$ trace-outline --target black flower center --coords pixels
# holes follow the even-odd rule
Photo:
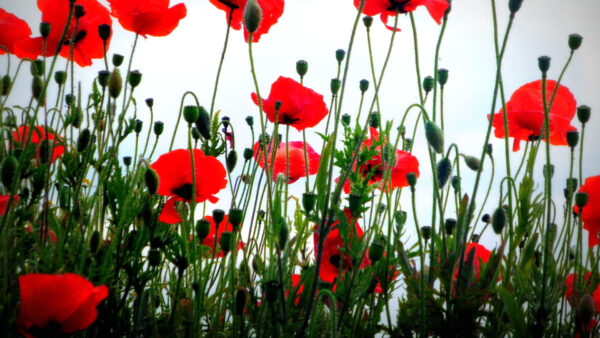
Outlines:
[[[301,119],[297,118],[293,118],[288,115],[284,113],[279,113],[281,114],[280,121],[283,124],[293,124]]]
[[[238,9],[239,7],[238,5],[228,1],[224,0],[217,0],[220,2],[233,9]]]
[[[407,13],[407,11],[405,8],[405,7],[408,3],[412,1],[413,0],[390,0],[390,7],[386,10],[391,11],[398,11],[398,13]]]
[[[180,197],[185,200],[188,201],[192,199],[192,184],[186,183],[184,184],[178,188],[172,190],[173,193],[179,197]]]
[[[329,257],[329,262],[333,265],[338,268],[340,267],[340,264],[341,258],[339,254],[335,254]]]

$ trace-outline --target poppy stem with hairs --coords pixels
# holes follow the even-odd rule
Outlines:
[[[126,107],[128,106],[128,102],[127,95],[127,89],[129,81],[128,82],[130,72],[131,70],[132,62],[134,54],[136,48],[139,35],[139,34],[136,33],[133,45],[128,64],[128,67],[127,72],[125,77],[123,95],[122,113],[121,114],[125,115]],[[131,92],[130,96],[130,98],[132,94]]]
[[[422,82],[420,71],[419,61],[418,42],[418,36],[415,21],[412,12],[408,12],[409,16],[413,33],[413,39],[415,59],[415,66],[417,78],[418,89],[419,93],[420,103],[423,105],[425,101],[424,101],[422,85],[421,80]]]
[[[231,28],[231,23],[232,21],[234,8],[230,7],[226,33],[224,43],[218,68],[215,81],[215,84],[212,97],[210,111],[210,120],[212,121],[214,111],[214,107],[217,93],[220,76],[225,57],[226,52],[228,44],[229,36]]]
[[[434,80],[433,93],[432,116],[434,122],[436,122],[436,117],[438,82],[438,69],[439,55],[442,41],[446,27],[448,19],[448,15],[444,15],[438,39],[436,46],[434,57],[434,65],[433,74]],[[440,118],[443,131],[443,111],[440,111]],[[444,86],[441,86],[442,91]]]
[[[371,38],[370,31],[370,27],[366,26],[367,43],[369,54],[369,59],[371,71],[372,78],[373,82],[373,86],[377,87],[377,80],[375,72],[374,60],[373,56]],[[380,98],[376,97],[376,103],[378,112],[382,112],[381,111],[379,100],[379,99]],[[361,101],[364,94],[364,92],[362,96],[361,97]],[[362,106],[362,100],[360,105]],[[360,109],[359,111],[359,117],[360,115]],[[358,116],[357,118],[357,124],[358,122]]]

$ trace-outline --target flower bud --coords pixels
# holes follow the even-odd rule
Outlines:
[[[198,120],[200,114],[199,109],[199,107],[194,105],[188,105],[183,108],[183,114],[185,121],[191,124]]]
[[[340,63],[344,60],[346,54],[345,50],[341,49],[337,49],[339,50],[336,50],[335,55],[336,60]]]
[[[426,138],[430,146],[434,149],[437,154],[442,154],[444,150],[444,138],[442,132],[433,121],[427,121],[425,124],[425,128]]]
[[[98,26],[98,33],[100,38],[105,42],[110,38],[111,34],[111,26],[107,24],[102,24]]]
[[[13,181],[14,181],[18,166],[18,162],[14,155],[7,155],[1,163],[0,168],[0,174],[2,183],[7,190],[11,190],[13,185]]]
[[[341,116],[341,120],[343,124],[343,125],[347,126],[349,125],[351,120],[351,116],[348,114],[344,114]]]
[[[490,143],[488,143],[486,149],[486,154],[491,157],[493,153],[493,145]]]
[[[254,120],[252,116],[247,116],[245,119],[246,122],[250,128],[252,128],[254,123]]]
[[[256,0],[248,0],[244,9],[243,15],[243,19],[244,25],[247,31],[251,33],[256,32],[261,22],[262,18],[262,10],[260,6]]]
[[[47,22],[41,22],[39,28],[40,34],[44,39],[48,37],[51,31],[51,24]]]
[[[115,68],[111,74],[109,78],[108,86],[109,94],[113,99],[115,99],[119,96],[122,89],[122,78],[120,72],[118,68]]]
[[[151,248],[148,252],[148,262],[150,266],[156,267],[161,264],[160,263],[162,259],[162,256],[159,250],[155,248]]]
[[[237,161],[237,153],[235,150],[231,150],[228,154],[226,159],[226,163],[228,172],[229,172],[233,171],[236,165]]]
[[[508,3],[508,5],[511,17],[512,16],[515,16],[514,15],[520,8],[523,1],[524,0],[509,0]]]
[[[472,170],[474,171],[478,171],[480,167],[480,160],[473,156],[464,156],[464,160],[466,165]]]
[[[364,25],[367,29],[371,27],[373,22],[373,17],[369,16],[364,16],[363,19],[363,23]]]
[[[566,134],[567,141],[568,145],[572,148],[575,148],[577,145],[579,141],[579,132],[577,131],[568,131]]]
[[[451,185],[455,191],[458,190],[459,185],[461,181],[460,177],[459,177],[455,175],[455,176],[452,177]]]
[[[123,55],[117,54],[113,54],[112,60],[112,64],[116,67],[118,67],[122,64],[124,59]]]
[[[154,100],[153,98],[147,98],[145,101],[146,105],[150,108],[153,108]]]
[[[161,135],[164,129],[164,123],[161,121],[155,121],[154,124],[153,129],[154,133],[157,137]]]
[[[589,198],[587,193],[583,192],[577,192],[575,195],[575,203],[580,209],[584,207],[587,203]]]
[[[224,210],[220,209],[214,209],[212,212],[213,219],[215,223],[216,227],[220,227],[219,226],[224,219],[225,214]]]
[[[8,75],[3,76],[2,79],[2,96],[4,96],[8,95],[8,92],[12,81],[10,75],[6,74]]]
[[[280,250],[284,250],[286,246],[288,240],[289,234],[289,230],[286,222],[282,220],[281,223],[279,232],[278,237],[278,245]]]
[[[403,141],[403,150],[406,151],[410,151],[412,147],[413,143],[413,142],[412,138],[405,138]]]
[[[569,47],[572,51],[576,50],[581,46],[583,37],[579,34],[570,34],[568,39],[568,43]]]
[[[577,116],[579,121],[583,124],[585,124],[589,120],[591,113],[591,108],[588,106],[586,105],[582,105],[577,108]]]
[[[423,226],[420,229],[422,235],[426,242],[427,241],[431,238],[432,231],[432,227],[430,226]]]
[[[399,228],[401,229],[404,225],[406,222],[408,216],[406,212],[401,210],[396,210],[394,213],[394,220]]]
[[[253,157],[254,153],[253,149],[247,148],[245,148],[243,154],[243,158],[244,156],[245,161],[249,161]]]
[[[349,208],[353,217],[357,217],[360,216],[361,209],[362,203],[362,195],[354,192],[350,192],[348,199],[349,203]]]
[[[55,81],[59,86],[64,84],[66,81],[66,73],[63,71],[56,71],[54,75],[54,79]]]
[[[497,234],[501,234],[504,227],[506,226],[507,222],[507,217],[506,212],[503,207],[498,207],[494,212],[492,218],[492,227],[495,233]]]
[[[566,179],[566,189],[571,191],[571,193],[575,192],[577,190],[578,182],[577,178],[572,178],[570,179]]]
[[[316,199],[316,194],[311,192],[304,192],[302,196],[302,203],[304,210],[308,213],[310,213],[313,209],[315,205]]]
[[[232,239],[233,237],[231,232],[223,232],[220,238],[219,243],[223,252],[226,254],[231,250],[232,246]]]
[[[298,74],[300,77],[304,77],[306,74],[308,70],[308,62],[304,60],[298,60],[296,63],[296,70]]]
[[[30,71],[33,76],[43,76],[45,71],[44,62],[43,60],[37,59],[35,60],[33,60],[30,64]]]
[[[362,94],[363,92],[363,94],[368,90],[369,86],[369,81],[365,79],[361,79],[359,83],[359,88]]]
[[[449,179],[452,172],[452,164],[449,158],[445,157],[443,157],[438,163],[436,168],[438,185],[440,189],[443,188]]]
[[[147,168],[144,175],[145,183],[147,188],[150,195],[154,195],[157,192],[159,184],[159,178],[156,172],[156,171],[151,168]]]
[[[205,239],[208,235],[210,231],[210,222],[203,218],[196,222],[196,234],[201,241]]]
[[[79,19],[85,15],[86,13],[83,5],[76,4],[78,5],[75,5],[74,15],[76,19]]]
[[[43,88],[44,84],[42,79],[41,77],[37,75],[33,77],[32,84],[32,95],[36,100],[43,101],[43,98],[41,98]]]
[[[540,56],[538,59],[538,67],[542,74],[546,74],[549,69],[550,65],[551,58],[547,56]]]
[[[88,128],[84,128],[80,133],[77,140],[77,151],[81,153],[82,152],[86,150],[90,142],[91,138],[91,133]]]
[[[590,294],[586,293],[581,299],[577,311],[578,316],[581,321],[584,325],[584,327],[587,327],[589,322],[591,321],[596,312],[596,308],[594,298]]]
[[[372,112],[370,115],[369,119],[369,123],[370,127],[377,128],[375,129],[379,128],[380,124],[380,114],[377,112]]]
[[[102,70],[98,72],[98,85],[99,83],[101,87],[104,88],[108,85],[110,76],[111,74],[110,72],[105,70]]]
[[[123,161],[125,165],[126,166],[127,166],[131,165],[132,161],[132,157],[130,156],[125,156],[123,157]]]
[[[280,109],[282,105],[282,102],[280,100],[276,100],[274,104],[275,111],[278,112]]]
[[[432,90],[435,83],[434,82],[434,78],[430,76],[428,76],[424,78],[423,83],[423,90],[426,92],[424,93],[428,93]]]
[[[413,189],[416,184],[417,180],[417,176],[414,172],[410,172],[406,174],[406,178],[408,183]]]
[[[368,256],[372,263],[375,263],[380,260],[383,256],[384,250],[384,246],[380,243],[376,241],[373,241],[369,247]]]
[[[198,117],[195,121],[196,128],[197,128],[201,135],[207,140],[211,138],[210,123],[210,118],[208,113],[204,107],[200,106],[198,112]]]
[[[330,84],[330,88],[333,95],[336,95],[339,90],[341,86],[341,81],[337,78],[332,78]]]
[[[143,127],[143,121],[139,119],[136,119],[134,122],[134,130],[136,134],[142,133],[141,132]]]
[[[457,223],[457,220],[453,218],[447,218],[445,221],[445,226],[446,234],[448,235],[452,235],[454,229]]]
[[[129,73],[128,78],[128,82],[131,87],[134,88],[138,86],[140,84],[142,76],[141,72],[138,71],[140,70],[134,70],[130,72]]]
[[[449,74],[448,70],[444,68],[441,68],[437,70],[438,80],[439,85],[442,87],[447,83]]]
[[[241,224],[243,220],[243,210],[238,208],[232,208],[229,210],[228,221],[233,227],[234,231],[238,229]]]

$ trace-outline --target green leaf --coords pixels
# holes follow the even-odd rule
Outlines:
[[[527,316],[523,312],[514,297],[512,293],[507,290],[501,287],[499,290],[500,295],[504,302],[505,306],[505,310],[508,317],[513,328],[515,337],[529,337],[526,329],[526,325],[524,320]]]

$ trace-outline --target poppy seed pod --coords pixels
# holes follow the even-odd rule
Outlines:
[[[596,308],[594,298],[590,294],[586,293],[582,298],[579,304],[577,311],[578,316],[582,323],[585,323],[586,326],[592,319],[596,312]]]
[[[436,153],[441,154],[444,150],[444,138],[442,132],[433,121],[427,121],[425,124],[425,128],[426,138],[430,146],[434,149]]]
[[[122,89],[122,78],[120,72],[118,68],[115,68],[111,74],[109,78],[108,86],[109,94],[113,99],[115,99],[119,96]]]
[[[262,10],[260,6],[256,0],[248,0],[244,9],[243,16],[243,21],[247,31],[251,33],[256,32],[262,20]]]
[[[227,169],[229,172],[233,171],[236,165],[237,161],[237,153],[235,150],[231,150],[227,156],[226,161],[226,165]]]
[[[36,100],[40,100],[41,102],[41,97],[44,84],[42,78],[37,75],[33,77],[31,90],[32,88],[32,95]]]
[[[492,227],[495,233],[497,234],[501,234],[504,227],[506,226],[507,222],[507,217],[506,212],[503,207],[498,207],[494,212],[492,218]]]
[[[230,251],[232,246],[231,242],[233,237],[231,232],[223,232],[220,238],[219,243],[223,252],[226,254]]]
[[[569,146],[569,147],[574,148],[576,147],[579,141],[579,132],[577,131],[568,131],[566,134],[567,142]]]
[[[374,263],[375,263],[380,260],[383,256],[384,250],[384,248],[382,244],[375,241],[373,242],[372,242],[369,248],[368,255],[369,259]]]
[[[362,94],[363,92],[363,94],[368,90],[369,86],[369,81],[365,79],[361,79],[359,83],[359,88]]]
[[[188,105],[183,108],[183,114],[185,121],[191,124],[198,120],[200,114],[199,109],[197,106],[193,105]]]
[[[441,87],[444,87],[448,80],[449,71],[447,69],[443,68],[437,70],[438,82]]]
[[[330,88],[333,95],[336,95],[339,90],[341,86],[341,81],[337,78],[332,78],[330,84]]]
[[[551,163],[549,167],[546,165],[543,166],[543,174],[545,178],[548,172],[549,174],[549,178],[552,178],[555,170],[554,164],[553,166]]]
[[[243,154],[243,158],[244,156],[245,161],[248,161],[253,158],[254,154],[254,153],[253,149],[247,148],[245,148]]]
[[[74,15],[76,19],[80,19],[82,17],[86,14],[85,9],[82,5],[76,4],[78,5],[75,5]]]
[[[145,101],[146,105],[150,108],[153,108],[154,99],[152,98],[147,98]]]
[[[2,96],[4,96],[8,95],[8,91],[10,87],[11,83],[11,78],[8,74],[2,77],[2,93],[1,91]]]
[[[346,54],[345,50],[341,49],[337,49],[339,50],[336,50],[335,55],[336,60],[340,63],[344,60]]]
[[[77,140],[77,151],[79,152],[83,152],[88,146],[90,142],[91,138],[91,134],[89,130],[90,129],[84,128],[80,133]]]
[[[205,239],[208,235],[210,231],[210,222],[203,218],[196,222],[196,234],[201,241]]]
[[[159,250],[155,248],[151,248],[148,252],[148,257],[147,255],[149,265],[155,267],[159,265],[162,259],[162,256]]]
[[[142,131],[143,125],[143,121],[139,119],[136,119],[134,122],[134,130],[136,134],[138,134]]]
[[[164,123],[161,121],[155,121],[154,124],[153,129],[154,133],[157,137],[161,135],[164,129]]]
[[[407,219],[407,214],[406,212],[401,210],[398,210],[394,212],[394,219],[396,223],[400,228],[403,227]]]
[[[1,164],[0,169],[0,174],[2,183],[7,190],[11,190],[13,185],[13,181],[14,181],[18,165],[17,159],[13,155],[9,155],[4,158]]]
[[[316,194],[311,192],[304,192],[302,196],[302,203],[304,210],[308,213],[312,211],[314,207],[316,200]]]
[[[523,0],[509,0],[508,5],[511,16],[515,16],[514,15],[520,8],[522,4]]]
[[[228,221],[231,225],[232,225],[234,230],[237,230],[238,228],[241,224],[243,220],[243,210],[238,208],[232,208],[229,210]]]
[[[427,241],[431,238],[432,232],[432,227],[430,226],[422,226],[420,229],[422,235],[425,240],[426,241]]]
[[[128,76],[128,82],[132,89],[136,87],[140,84],[142,76],[141,72],[138,71],[140,70],[133,70],[135,71],[131,71]]]
[[[577,116],[579,121],[583,124],[584,124],[589,121],[589,120],[591,113],[591,109],[589,106],[585,105],[582,105],[577,108]]]
[[[250,128],[252,128],[254,123],[254,118],[251,116],[247,116],[245,119],[246,122]]]
[[[413,189],[416,184],[417,180],[417,176],[414,172],[410,172],[406,174],[406,178],[408,183]]]
[[[464,160],[466,165],[472,170],[474,171],[478,171],[480,167],[480,160],[473,156],[464,156]]]
[[[98,83],[103,88],[104,88],[108,85],[110,76],[111,74],[110,72],[105,70],[102,70],[98,72],[98,79],[97,77]]]
[[[380,114],[377,112],[372,112],[370,115],[369,119],[369,123],[370,127],[378,129],[380,125]]]
[[[210,118],[208,113],[204,107],[200,106],[198,110],[197,109],[198,115],[198,116],[195,122],[196,127],[202,136],[207,140],[211,138],[210,123]],[[184,116],[185,114],[185,109],[184,111]]]
[[[580,208],[582,208],[587,204],[588,200],[589,197],[587,193],[583,192],[577,192],[575,195],[575,204]]]
[[[367,29],[371,27],[373,22],[373,17],[371,16],[366,16],[364,17],[363,18],[363,23],[364,25]]]
[[[569,35],[568,42],[569,47],[572,51],[576,50],[581,46],[583,37],[579,34],[574,33]]]
[[[40,34],[44,39],[48,37],[50,33],[51,29],[51,24],[47,22],[41,22],[39,28]]]
[[[423,91],[424,89],[425,93],[429,93],[432,90],[435,83],[434,82],[434,78],[430,76],[428,76],[423,79]]]
[[[436,169],[438,185],[440,189],[443,188],[449,179],[452,172],[452,164],[449,158],[445,157],[443,157],[438,163]]]
[[[66,73],[63,71],[56,71],[54,75],[54,79],[55,81],[59,86],[64,84],[66,80]]]
[[[123,159],[124,164],[127,166],[131,165],[132,161],[132,157],[130,156],[124,156]]]
[[[576,191],[578,185],[578,181],[577,178],[569,178],[571,179],[566,179],[566,189],[570,190],[571,192],[575,192],[575,189]]]
[[[225,214],[224,210],[220,209],[214,209],[212,212],[213,219],[217,228],[218,228],[221,223],[224,219]]]
[[[540,56],[538,59],[538,67],[542,74],[546,74],[550,67],[550,63],[551,59],[549,56]]]
[[[448,235],[452,235],[454,229],[457,223],[457,220],[453,218],[447,218],[445,221],[445,226],[446,234]]]
[[[306,74],[308,70],[308,62],[304,60],[298,60],[296,63],[296,70],[298,74],[300,77],[304,77]]]
[[[360,216],[360,211],[362,204],[362,195],[357,193],[351,192],[349,195],[348,199],[349,203],[349,208],[353,217],[357,217]]]
[[[112,57],[112,64],[116,67],[118,67],[123,63],[124,59],[123,55],[114,53]]]
[[[102,24],[98,26],[98,33],[100,38],[105,42],[110,38],[111,32],[111,26],[107,24]]]
[[[37,60],[33,60],[30,64],[30,71],[33,76],[43,76],[45,71],[44,62],[43,60],[35,59]]]
[[[341,120],[343,124],[343,125],[348,126],[350,124],[351,116],[348,114],[344,114],[341,116]]]
[[[159,182],[159,178],[157,173],[156,172],[156,171],[151,168],[147,168],[144,175],[145,183],[147,188],[150,195],[155,195],[158,189]]]

